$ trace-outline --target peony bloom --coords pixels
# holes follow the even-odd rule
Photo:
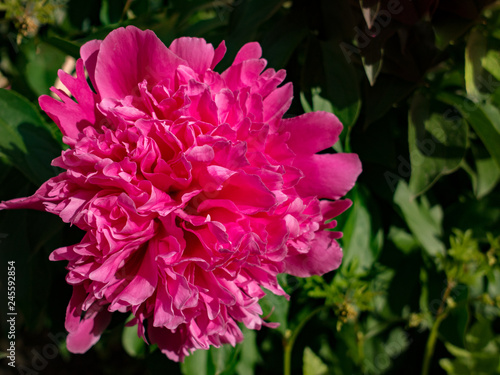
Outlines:
[[[98,341],[113,312],[132,313],[140,335],[147,343],[155,344],[171,359],[180,361],[194,350],[240,342],[243,338],[238,322],[251,329],[274,324],[264,322],[258,300],[265,295],[263,288],[280,295],[285,295],[277,281],[277,274],[286,273],[302,277],[320,275],[337,268],[341,262],[342,252],[336,240],[342,233],[323,230],[336,226],[335,221],[325,223],[348,208],[352,202],[339,199],[351,189],[362,168],[356,154],[315,154],[336,143],[343,126],[332,113],[318,112],[287,119],[282,118],[292,100],[292,84],[278,87],[285,77],[285,71],[266,70],[259,43],[248,43],[240,50],[231,66],[221,74],[213,70],[226,52],[224,42],[215,49],[203,39],[179,38],[167,48],[153,32],[130,27],[114,30],[103,40],[90,41],[83,46],[76,67],[76,79],[60,70],[59,77],[75,99],[54,88],[61,101],[45,96],[40,97],[40,105],[60,128],[69,147],[52,163],[66,171],[44,183],[33,196],[1,203],[1,209],[33,208],[50,212],[87,232],[80,243],[55,250],[49,259],[68,261],[66,281],[74,287],[66,314],[67,346],[72,353],[83,353]],[[87,83],[84,68],[88,73],[92,87]]]

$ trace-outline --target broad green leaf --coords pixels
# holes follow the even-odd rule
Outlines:
[[[137,329],[137,325],[132,326],[125,326],[122,333],[122,345],[124,349],[131,357],[142,358],[145,354],[147,350],[147,346],[143,339],[138,336]]]
[[[458,169],[465,155],[467,143],[467,125],[463,119],[459,117],[453,120],[449,119],[441,113],[432,111],[430,100],[420,93],[416,93],[413,97],[409,114],[409,129],[408,133],[410,158],[412,170],[409,185],[410,190],[417,196],[425,192],[442,176],[453,172]]]
[[[38,185],[57,174],[57,169],[50,165],[52,159],[59,155],[61,150],[57,142],[52,136],[48,127],[32,104],[15,92],[8,90],[0,89],[0,113],[2,113],[2,118],[0,118],[0,151],[8,160],[13,165],[17,168],[29,179],[35,184]]]
[[[398,205],[409,228],[425,250],[429,255],[434,256],[439,253],[444,254],[445,248],[443,242],[439,239],[442,233],[441,224],[436,222],[432,216],[430,211],[425,204],[419,204],[412,194],[407,185],[404,181],[400,181],[396,190],[394,197],[394,202]]]
[[[472,103],[469,99],[453,94],[445,92],[442,92],[437,95],[437,99],[454,106],[472,127],[479,137],[499,167],[500,165],[500,139],[500,135],[493,122],[498,120],[489,118],[490,113],[488,106],[478,103]]]
[[[355,260],[359,268],[364,269],[370,268],[378,257],[382,248],[382,231],[376,222],[376,210],[368,208],[368,202],[367,193],[364,193],[359,187],[355,187],[352,191],[352,196],[353,205],[344,215],[348,215],[347,220],[342,228],[343,236],[342,240],[344,256],[343,261],[344,266],[347,266]]]
[[[328,374],[328,365],[324,364],[320,357],[315,354],[311,348],[305,347],[303,355],[303,375],[324,375]]]

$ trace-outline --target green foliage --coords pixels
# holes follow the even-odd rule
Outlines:
[[[354,206],[337,218],[345,257],[339,270],[326,275],[300,279],[283,275],[279,281],[291,299],[268,294],[260,303],[267,321],[280,323],[279,329],[243,330],[245,340],[234,347],[228,345],[194,353],[181,364],[174,363],[137,337],[137,327],[123,327],[126,318],[119,313],[97,346],[82,356],[67,353],[62,339],[58,339],[58,353],[45,370],[78,373],[84,361],[87,373],[117,374],[327,374],[500,374],[500,339],[500,135],[500,4],[491,1],[431,2],[380,1],[278,0],[149,0],[29,1],[9,0],[0,4],[0,200],[30,195],[47,179],[60,172],[49,164],[61,152],[61,133],[38,108],[37,97],[50,91],[64,62],[79,57],[79,48],[85,41],[104,37],[114,28],[131,24],[152,30],[168,45],[176,36],[201,36],[216,45],[225,39],[229,52],[217,68],[222,72],[245,42],[259,41],[270,67],[287,70],[287,80],[294,82],[295,99],[288,113],[292,115],[321,110],[335,113],[345,126],[335,150],[359,153],[364,169],[355,188],[348,195]],[[80,241],[82,233],[49,214],[26,211],[0,211],[0,261],[15,260],[19,274],[16,299],[19,312],[17,354],[29,365],[34,350],[52,342],[50,337],[64,335],[64,313],[72,290],[64,282],[64,264],[47,261],[49,251]],[[1,286],[3,302],[6,298],[3,279]]]

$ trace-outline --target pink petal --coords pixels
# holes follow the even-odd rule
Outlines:
[[[315,240],[312,242],[310,251],[304,254],[300,253],[293,254],[285,258],[285,272],[298,277],[308,277],[314,275],[322,275],[339,267],[342,260],[342,250],[338,244],[333,238],[334,237],[333,232],[321,231],[316,232]]]
[[[210,67],[212,69],[214,69],[217,64],[221,61],[225,54],[227,50],[226,46],[224,41],[222,41],[216,49],[215,49],[212,63]]]
[[[259,59],[262,55],[262,50],[259,43],[257,42],[252,42],[245,44],[239,51],[234,60],[233,65],[236,65],[246,60],[255,59]]]
[[[199,74],[203,73],[211,67],[214,57],[214,49],[212,45],[208,43],[203,39],[199,38],[181,37],[173,41],[170,46],[169,49],[182,59],[186,60],[190,67]]]
[[[310,112],[294,118],[284,119],[281,123],[285,132],[290,132],[290,138],[287,142],[290,149],[297,155],[310,155],[323,150],[332,146],[338,141],[338,137],[341,132],[343,127],[337,117],[331,113],[325,112]]]
[[[83,45],[80,50],[80,53],[92,84],[96,88],[95,73],[97,61],[97,58],[102,42],[101,40],[91,40]]]
[[[283,86],[275,90],[266,97],[263,103],[264,105],[264,111],[263,116],[264,122],[269,122],[272,128],[277,128],[277,124],[280,122],[282,117],[291,105],[293,97],[293,88],[291,83],[288,83]]]
[[[133,26],[129,26],[125,28],[120,28],[113,31],[103,40],[98,54],[95,74],[96,88],[102,98],[113,98],[120,99],[137,91],[139,83],[145,80],[152,84],[165,80],[174,81],[175,71],[179,65],[188,65],[186,61],[180,58],[168,49],[151,30],[143,31]]]
[[[76,65],[77,78],[74,78],[60,69],[58,74],[61,81],[67,88],[75,98],[76,102],[61,91],[53,89],[53,91],[61,98],[62,102],[55,99],[47,95],[43,95],[39,99],[40,106],[58,126],[63,134],[75,140],[85,127],[94,125],[96,121],[95,108],[95,95],[89,87],[86,80],[83,65],[83,61],[79,59]]]
[[[339,154],[317,154],[310,156],[303,156],[297,157],[294,161],[293,166],[299,168],[304,174],[304,178],[300,180],[296,186],[296,190],[302,197],[315,196],[336,200],[345,195],[354,185],[357,178],[361,172],[362,168],[359,158],[356,154],[337,153]]]
[[[81,319],[82,310],[82,306],[87,294],[84,287],[81,284],[73,287],[73,294],[67,309],[65,326],[69,333],[67,337],[67,347],[70,352],[75,353],[84,353],[98,341],[102,333],[109,323],[111,319],[111,314],[104,308],[91,317],[85,319]]]

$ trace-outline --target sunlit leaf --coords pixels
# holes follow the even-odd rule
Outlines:
[[[409,114],[409,144],[410,158],[412,170],[409,185],[410,190],[416,195],[421,194],[427,190],[442,176],[453,172],[459,168],[461,162],[465,155],[467,143],[467,125],[461,117],[451,120],[444,116],[445,108],[442,113],[432,111],[430,100],[420,93],[416,93],[413,98]]]
[[[440,239],[442,231],[440,223],[436,223],[431,214],[429,209],[423,204],[419,204],[416,199],[412,196],[407,184],[403,181],[400,181],[394,196],[394,202],[398,205],[409,228],[415,236],[427,253],[433,256],[444,253],[445,249],[444,245]]]
[[[303,355],[303,375],[324,375],[328,373],[328,365],[324,364],[320,357],[315,354],[309,347],[305,347]]]

